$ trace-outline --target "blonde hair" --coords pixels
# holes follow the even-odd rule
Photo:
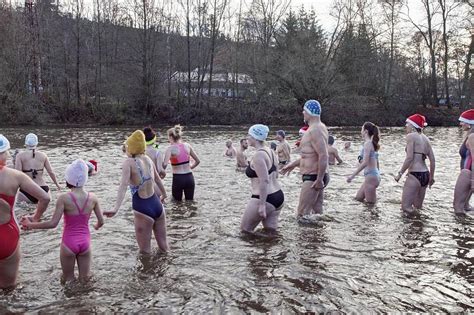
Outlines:
[[[167,133],[169,137],[172,137],[174,141],[178,141],[182,137],[183,129],[180,124],[176,125],[172,128],[168,129]]]

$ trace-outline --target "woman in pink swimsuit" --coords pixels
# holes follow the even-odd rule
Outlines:
[[[182,128],[179,124],[174,127],[168,130],[168,137],[170,144],[165,153],[163,163],[163,167],[165,170],[169,162],[170,164],[171,162],[173,175],[172,184],[172,192],[173,198],[177,201],[181,201],[184,195],[186,200],[193,200],[194,196],[195,182],[192,170],[200,164],[200,160],[193,149],[189,144],[182,141]],[[191,156],[194,162],[190,161]]]
[[[92,212],[94,212],[97,218],[97,223],[93,226],[97,231],[104,223],[97,196],[84,190],[84,186],[88,178],[88,168],[86,163],[82,160],[76,160],[67,167],[65,176],[67,187],[71,189],[70,192],[59,195],[56,205],[56,209],[52,217],[49,221],[38,223],[34,223],[27,219],[22,219],[21,223],[25,229],[48,229],[55,228],[58,224],[64,212],[64,227],[60,252],[60,259],[63,272],[62,280],[65,281],[75,280],[74,271],[76,260],[79,271],[79,281],[86,282],[90,277],[91,255],[90,242],[89,219]]]
[[[50,200],[49,195],[36,184],[32,179],[22,172],[7,167],[6,163],[10,156],[9,152],[10,144],[6,137],[0,134],[0,289],[8,288],[15,286],[18,273],[20,258],[20,233],[14,213],[15,196],[20,188],[24,190],[38,200],[37,207],[35,214],[29,218],[33,221],[39,221],[42,215],[46,210]]]

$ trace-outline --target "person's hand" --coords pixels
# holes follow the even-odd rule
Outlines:
[[[116,215],[117,211],[105,211],[104,210],[103,215],[109,218],[111,218]]]
[[[99,221],[94,225],[94,229],[97,230],[101,228],[104,224],[103,220],[102,222],[100,222]]]
[[[291,163],[286,165],[282,168],[281,167],[280,174],[283,175],[288,175],[294,170],[295,166]]]
[[[31,217],[32,216],[23,216],[20,221],[20,222],[22,229],[27,230],[31,229],[30,228],[31,222],[32,224]]]
[[[351,183],[354,178],[353,174],[352,176],[351,174],[350,176],[348,176],[346,180],[348,182],[346,183]]]
[[[396,182],[400,182],[399,181],[401,178],[402,175],[399,171],[398,175],[394,176],[394,179]]]
[[[166,177],[166,172],[163,171],[159,173],[160,178],[163,179]]]
[[[312,184],[311,188],[313,188],[317,190],[320,190],[324,188],[324,184],[322,179],[318,179]]]
[[[58,193],[59,192],[61,192],[61,186],[59,184],[55,186],[57,186]]]
[[[434,184],[435,182],[434,177],[433,179],[430,175],[429,186],[430,190],[431,188]]]
[[[162,204],[163,202],[163,205],[166,201],[167,195],[168,194],[164,193],[160,196],[160,200]]]
[[[266,206],[264,203],[263,205],[259,205],[258,211],[259,215],[265,219],[266,217]]]

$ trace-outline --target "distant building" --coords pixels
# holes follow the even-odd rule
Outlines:
[[[246,98],[253,97],[256,93],[253,79],[249,75],[242,73],[236,73],[227,72],[222,69],[216,69],[212,75],[211,96],[220,97],[230,97]],[[210,78],[208,71],[203,75],[199,73],[197,68],[191,72],[191,87],[194,93],[196,93],[200,85],[202,95],[208,95],[208,86]],[[187,88],[188,80],[188,72],[174,72],[171,77],[172,82],[176,85],[180,93],[187,96],[188,86]]]

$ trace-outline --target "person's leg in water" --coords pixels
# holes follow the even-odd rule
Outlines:
[[[0,289],[4,289],[14,287],[16,283],[18,275],[20,259],[21,254],[20,253],[20,245],[19,241],[17,247],[15,250],[10,256],[4,259],[0,260],[0,273],[2,276],[0,279]]]
[[[368,203],[376,203],[377,198],[376,197],[376,190],[380,183],[380,178],[381,177],[377,176],[367,175],[369,176],[365,176],[364,187],[365,185],[365,201]]]
[[[155,222],[152,218],[137,211],[134,211],[134,219],[135,231],[137,243],[139,247],[140,253],[145,254],[151,254],[151,238],[153,227]]]
[[[60,251],[60,261],[62,269],[62,277],[61,279],[63,283],[75,280],[74,271],[75,264],[76,260],[76,255],[68,248],[63,244],[61,244]]]
[[[408,174],[405,181],[403,188],[402,194],[401,205],[402,210],[408,213],[412,213],[415,211],[414,204],[420,189],[421,189],[421,185],[419,181],[412,174]]]
[[[356,200],[360,202],[363,202],[365,199],[365,180],[364,178],[364,182],[361,186],[356,194],[355,199]]]
[[[260,222],[262,221],[263,217],[260,216],[258,212],[259,204],[259,199],[254,198],[250,198],[250,199],[247,204],[246,209],[241,219],[241,231],[244,232],[248,233],[252,233]],[[267,210],[268,208],[268,202],[267,204]]]
[[[453,205],[455,213],[461,214],[465,213],[467,207],[469,209],[469,200],[471,193],[471,171],[466,169],[462,169],[460,173],[456,182],[454,192],[454,196]]]
[[[182,201],[183,195],[183,189],[181,185],[180,176],[180,174],[173,174],[172,183],[172,195],[174,200],[178,201]]]
[[[88,282],[91,276],[90,271],[92,256],[91,249],[89,248],[86,252],[78,254],[77,257],[77,261],[79,273],[79,277],[78,278],[81,283],[85,283]]]
[[[191,172],[190,174],[187,178],[186,185],[184,189],[184,193],[186,201],[187,200],[193,200],[194,198],[195,183],[193,174]]]
[[[317,190],[311,187],[315,181],[304,181],[302,184],[297,212],[297,217],[302,217],[300,216],[316,213],[322,213],[323,210],[322,207],[323,196],[320,197],[320,195],[323,195],[323,190]]]
[[[169,249],[167,238],[166,214],[164,207],[162,213],[156,220],[154,223],[153,230],[156,241],[159,247],[162,252],[167,252]]]

